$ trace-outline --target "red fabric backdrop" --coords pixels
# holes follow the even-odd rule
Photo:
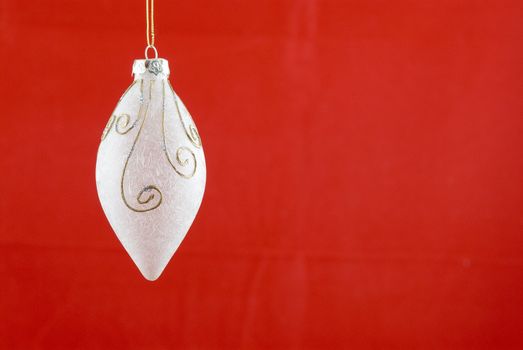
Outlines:
[[[372,349],[523,349],[523,88],[522,1],[457,1],[225,0],[157,1],[157,45],[162,56],[170,60],[173,84],[192,112],[203,140],[208,164],[208,184],[200,213],[184,242],[157,283],[144,280],[112,232],[99,205],[95,189],[94,168],[100,134],[118,98],[130,82],[132,59],[142,58],[145,39],[144,1],[28,1],[0,0],[1,67],[0,208],[0,349],[236,349],[275,348]]]

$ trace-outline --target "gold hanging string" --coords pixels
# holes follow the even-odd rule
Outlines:
[[[150,46],[154,46],[155,37],[154,28],[154,0],[146,0],[146,27],[147,45]]]
[[[158,58],[158,54],[156,49],[154,45],[155,41],[154,22],[154,0],[146,0],[146,32],[147,46],[145,50],[145,56],[148,60],[148,49],[152,48],[155,54],[155,58]]]

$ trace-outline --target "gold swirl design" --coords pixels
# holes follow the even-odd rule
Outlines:
[[[115,130],[118,134],[123,135],[129,132],[137,123],[139,119],[138,117],[133,124],[130,123],[131,118],[129,114],[123,113],[116,119],[115,128]]]
[[[177,108],[177,113],[187,136],[193,145],[198,148],[201,148],[202,144],[201,139],[192,119],[192,118],[188,112],[187,113],[191,122],[188,126],[184,120],[181,113],[177,97],[169,81],[168,83],[170,88],[175,102],[176,110]]]
[[[137,81],[136,79],[124,92],[118,101],[118,102],[106,125],[104,129],[101,137],[101,141],[103,141],[107,136],[116,120],[116,122],[117,126],[115,128],[118,133],[118,121],[122,116],[121,114],[117,121],[115,114],[114,116],[114,114],[120,103],[127,94],[136,83]],[[130,129],[126,131],[127,133]]]
[[[177,149],[176,154],[176,162],[182,167],[186,167],[191,164],[194,165],[190,168],[190,172],[185,173],[177,169],[174,165],[170,158],[168,151],[166,149],[166,154],[170,164],[176,172],[176,173],[185,178],[188,179],[194,176],[197,167],[197,163],[195,155],[189,148],[182,146]]]
[[[125,195],[124,184],[125,176],[129,161],[133,153],[142,130],[147,118],[149,105],[151,103],[152,89],[155,81],[151,79],[149,89],[149,98],[147,102],[140,105],[137,120],[143,119],[128,156],[127,157],[122,174],[121,181],[121,196],[126,206],[131,210],[135,212],[145,212],[153,210],[160,206],[163,200],[163,196],[160,190],[156,186],[152,185],[145,186],[137,195],[136,200],[140,205],[146,205],[155,200],[152,206],[144,208],[135,208],[128,202]],[[140,89],[141,95],[143,98],[143,80],[140,80]],[[141,118],[142,114],[144,118]]]
[[[176,152],[176,161],[177,165],[175,165],[169,153],[166,142],[165,123],[165,81],[163,81],[163,92],[162,115],[162,129],[164,149],[165,154],[168,161],[176,173],[182,177],[188,179],[194,176],[197,168],[197,163],[195,155],[192,150],[184,146],[179,147]],[[177,168],[179,167],[190,170],[188,171],[184,171]],[[190,168],[187,166],[191,166]]]
[[[146,199],[142,199],[142,195],[145,193],[148,193],[154,190],[159,191],[157,188],[157,187],[150,185],[152,186],[147,186],[138,193],[137,199],[138,203],[143,204],[145,204],[149,202],[153,199],[154,199],[154,194],[149,194],[149,195]]]

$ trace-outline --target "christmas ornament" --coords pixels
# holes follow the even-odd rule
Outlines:
[[[135,60],[132,69],[134,80],[118,102],[103,131],[97,157],[96,172],[96,181],[99,199],[109,222],[120,241],[145,278],[149,280],[157,279],[179,246],[193,222],[202,200],[206,178],[206,168],[201,139],[191,116],[182,101],[176,94],[168,80],[169,72],[168,61],[159,57],[154,44],[154,0],[146,0],[147,44],[144,59]],[[153,50],[155,57],[150,59],[147,54]]]

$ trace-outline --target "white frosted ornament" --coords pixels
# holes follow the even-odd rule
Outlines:
[[[200,137],[191,116],[168,82],[169,70],[167,59],[156,58],[135,61],[133,67],[134,81],[120,99],[103,132],[96,163],[96,181],[99,199],[109,222],[123,246],[146,279],[153,280],[158,278],[187,233],[199,209],[205,188],[206,174],[205,160]]]

